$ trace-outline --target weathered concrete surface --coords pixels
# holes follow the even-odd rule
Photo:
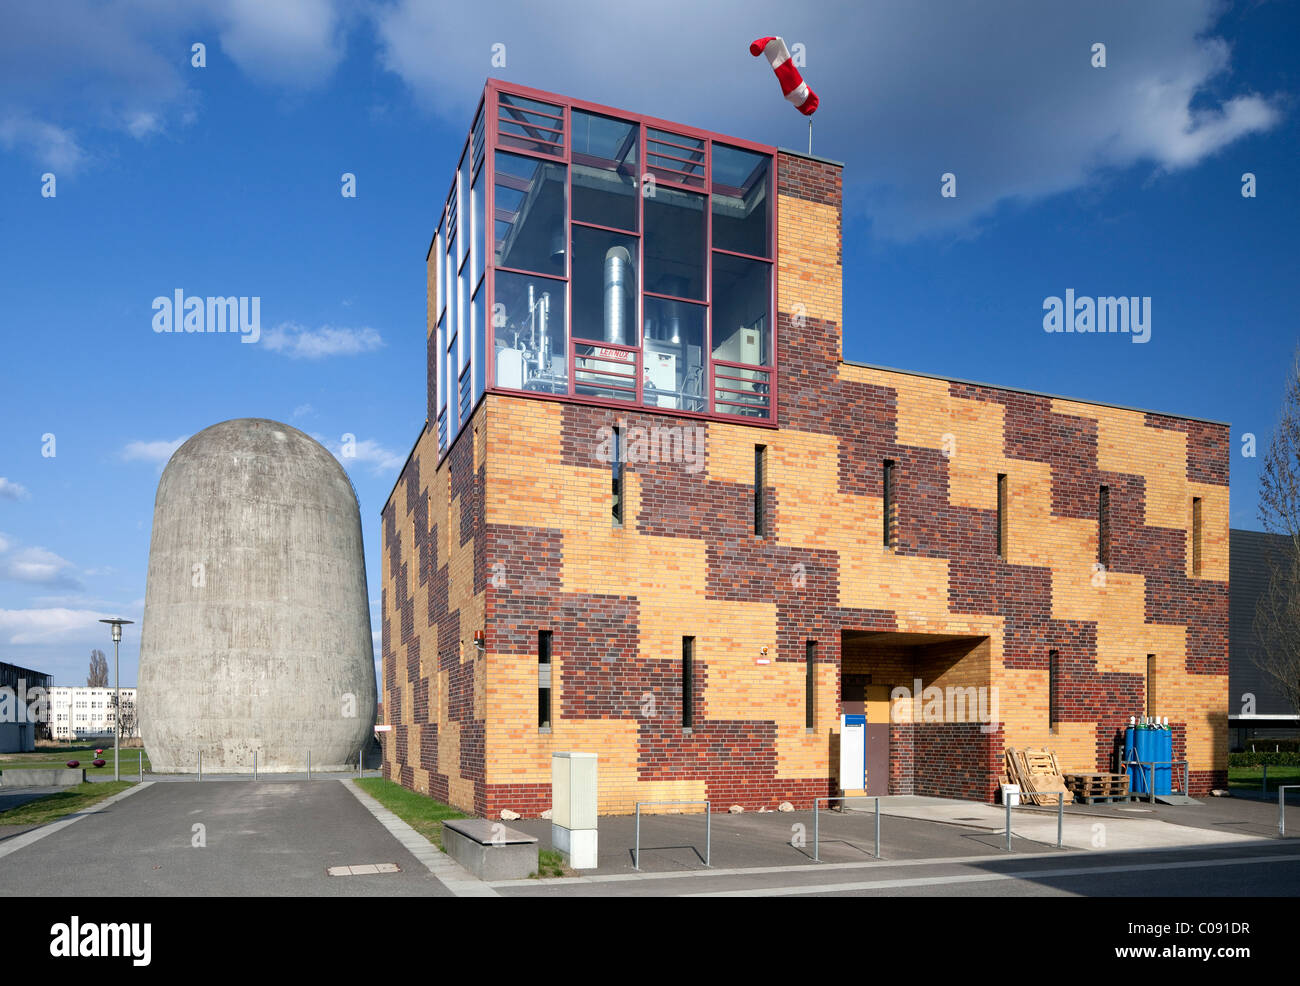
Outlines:
[[[376,698],[371,631],[359,508],[348,477],[334,457],[316,441],[291,426],[264,419],[238,419],[217,424],[192,437],[175,452],[162,475],[156,499],[141,638],[139,696],[141,730],[154,772],[195,772],[201,749],[203,773],[250,772],[256,752],[258,772],[303,771],[309,752],[313,769],[338,769],[352,761],[373,727]]]
[[[0,788],[37,788],[75,786],[86,781],[86,770],[82,768],[43,768],[21,769],[11,767],[0,774]]]

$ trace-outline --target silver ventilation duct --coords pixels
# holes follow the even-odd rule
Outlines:
[[[627,345],[626,310],[632,272],[632,260],[630,252],[624,246],[613,246],[606,252],[604,264],[604,338],[606,342],[621,345]]]

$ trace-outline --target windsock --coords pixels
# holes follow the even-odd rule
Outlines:
[[[783,39],[779,37],[765,37],[755,40],[749,47],[751,54],[756,57],[762,53],[766,56],[781,86],[785,98],[795,106],[803,115],[810,116],[818,108],[819,100],[817,96],[805,82],[792,60],[788,49]]]

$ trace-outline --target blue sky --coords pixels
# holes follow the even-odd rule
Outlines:
[[[358,455],[343,460],[360,496],[376,632],[381,507],[424,420],[424,256],[482,81],[490,75],[782,146],[805,147],[805,120],[784,102],[766,63],[747,54],[750,39],[775,32],[806,47],[805,77],[820,96],[814,151],[845,162],[845,355],[850,359],[1232,422],[1232,525],[1257,529],[1257,459],[1241,455],[1241,435],[1255,433],[1262,453],[1274,424],[1297,335],[1290,290],[1297,268],[1297,7],[1279,2],[1050,5],[1025,2],[824,3],[801,11],[773,2],[656,5],[363,3],[346,0],[74,3],[11,8],[0,16],[0,295],[5,311],[0,416],[0,659],[51,671],[59,684],[82,684],[91,647],[112,651],[99,616],[135,618],[122,643],[122,681],[134,683],[154,493],[165,459],[181,439],[228,417],[265,416],[298,426],[339,452],[344,434],[355,435]],[[231,335],[158,335],[151,330],[154,297],[187,294],[261,297],[262,342],[247,346]],[[1152,339],[1043,333],[1042,300],[1072,288],[1080,295],[1151,296]],[[957,175],[957,198],[939,196],[942,173]],[[1242,198],[1242,173],[1256,174],[1258,197]],[[356,174],[357,197],[340,196],[342,173]],[[1090,65],[1093,43],[1106,43],[1106,68]],[[206,67],[191,66],[192,43],[206,44]],[[41,196],[44,173],[55,174],[57,195]],[[505,45],[506,65],[492,65],[493,44]]]

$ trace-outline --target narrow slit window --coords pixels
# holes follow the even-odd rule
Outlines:
[[[1108,485],[1103,485],[1099,487],[1098,508],[1098,549],[1097,560],[1100,565],[1108,569],[1110,565],[1110,493]]]
[[[764,493],[766,482],[765,470],[766,446],[762,445],[756,445],[754,459],[754,485],[753,518],[754,534],[763,537],[766,533],[766,528],[764,508]]]
[[[1148,654],[1146,658],[1146,714],[1153,717],[1156,713],[1156,678],[1157,666],[1155,654]]]
[[[895,518],[896,507],[895,500],[895,462],[891,460],[883,460],[882,489],[883,515],[883,543],[886,548],[890,548],[894,546]]]
[[[1192,574],[1199,577],[1202,573],[1202,499],[1194,496],[1192,504]]]
[[[805,728],[811,730],[815,728],[815,680],[816,670],[817,644],[816,640],[807,640],[805,646],[806,667],[805,672]]]
[[[620,428],[615,426],[612,430],[612,451],[611,474],[612,506],[612,521],[614,525],[621,526],[624,521],[624,482],[622,437]]]
[[[682,727],[688,729],[693,728],[693,662],[695,637],[683,636],[682,642],[681,682],[682,700]]]
[[[1008,518],[1007,514],[1008,484],[1007,474],[997,474],[997,483],[996,552],[998,557],[1004,560],[1007,558],[1007,528]]]
[[[538,730],[550,730],[552,721],[552,631],[544,630],[538,632]]]
[[[1060,704],[1058,692],[1060,683],[1059,662],[1059,650],[1049,650],[1049,680],[1048,684],[1049,712],[1049,727],[1055,729],[1059,720],[1060,710]]]

